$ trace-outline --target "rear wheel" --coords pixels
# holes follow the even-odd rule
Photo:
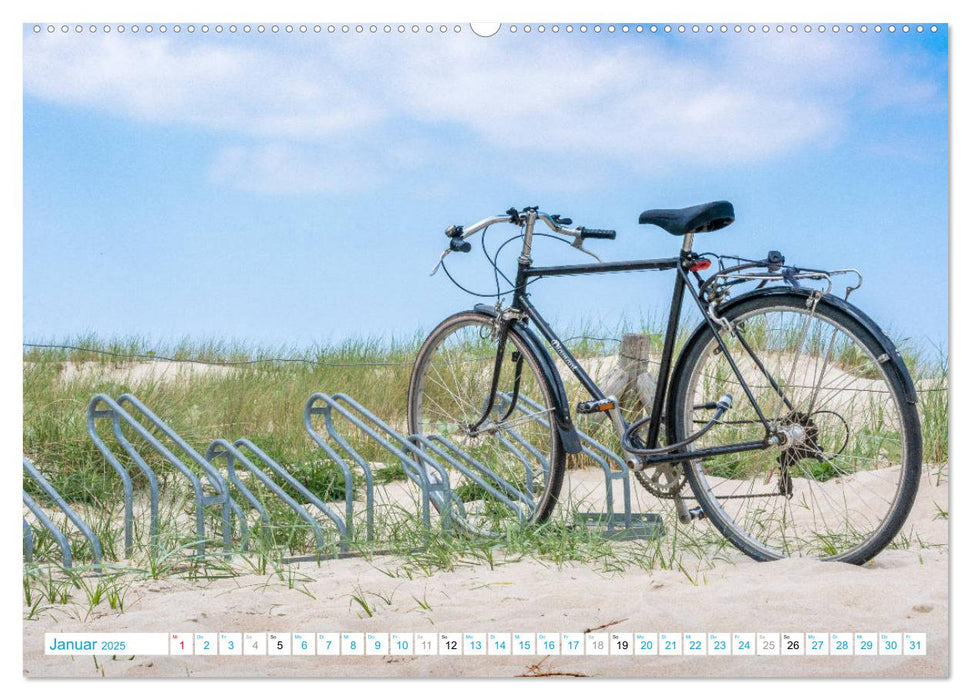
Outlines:
[[[761,294],[738,304],[724,314],[734,330],[719,333],[773,430],[784,434],[785,444],[759,451],[716,456],[683,465],[694,495],[715,527],[738,548],[759,561],[802,556],[863,564],[887,546],[903,525],[916,496],[921,466],[921,434],[916,408],[906,397],[914,391],[905,369],[901,376],[884,344],[850,313],[824,298],[814,305],[803,294]],[[715,427],[690,446],[692,450],[763,439],[765,430],[710,328],[685,347],[683,369],[674,380],[669,439],[677,441],[697,431],[711,416],[710,404],[726,393],[733,397],[734,406]]]
[[[565,452],[555,425],[553,395],[537,360],[527,343],[512,329],[504,345],[498,383],[494,393],[491,386],[499,346],[491,316],[477,312],[463,312],[447,318],[425,340],[416,359],[409,388],[408,417],[410,432],[434,441],[463,465],[461,469],[433,455],[448,471],[451,494],[448,513],[473,532],[495,534],[516,522],[542,522],[548,519],[557,501],[565,471]],[[483,421],[483,414],[491,401],[492,407]]]

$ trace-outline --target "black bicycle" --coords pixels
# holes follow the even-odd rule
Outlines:
[[[683,209],[645,211],[638,222],[653,224],[682,239],[680,255],[671,258],[604,263],[582,245],[589,239],[615,239],[616,231],[573,227],[570,219],[529,207],[445,231],[451,242],[438,263],[456,284],[444,261],[450,253],[470,251],[469,236],[504,222],[522,229],[487,256],[495,271],[497,300],[511,295],[510,306],[481,304],[447,318],[432,331],[418,352],[409,387],[408,418],[411,433],[446,437],[494,475],[490,484],[472,480],[453,489],[464,505],[478,504],[479,516],[498,524],[513,511],[536,524],[550,518],[563,482],[567,454],[581,450],[572,414],[604,414],[611,422],[625,460],[644,486],[658,497],[673,499],[681,522],[707,518],[734,546],[759,561],[800,555],[862,564],[886,547],[901,528],[914,502],[920,476],[922,447],[915,388],[898,350],[878,326],[846,299],[863,281],[857,270],[818,270],[790,265],[774,250],[762,260],[693,252],[694,234],[719,230],[735,221],[732,203],[719,201]],[[672,300],[657,373],[657,386],[645,416],[628,422],[614,397],[605,394],[530,301],[530,285],[543,278],[644,270],[675,272]],[[595,263],[550,267],[534,266],[531,251],[536,235],[564,240],[597,259]],[[686,291],[705,319],[676,351],[679,321]],[[546,343],[590,396],[571,406],[559,371]],[[502,274],[496,261],[503,246],[522,240],[515,279]],[[833,276],[855,274],[859,277],[842,298],[832,294]],[[516,494],[516,509],[495,493]],[[537,222],[543,222],[555,235],[535,231]]]

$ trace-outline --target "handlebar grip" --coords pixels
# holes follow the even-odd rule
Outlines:
[[[591,229],[580,226],[579,231],[581,238],[604,239],[616,239],[616,231],[614,230]]]

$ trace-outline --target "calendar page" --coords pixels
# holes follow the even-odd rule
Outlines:
[[[949,677],[949,25],[912,7],[908,22],[659,22],[645,6],[611,17],[590,8],[587,21],[411,21],[271,21],[239,21],[228,14],[190,23],[159,10],[151,23],[37,16],[23,27],[23,676],[27,678],[940,678]]]

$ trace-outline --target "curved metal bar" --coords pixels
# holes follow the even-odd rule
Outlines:
[[[348,551],[348,527],[336,512],[315,495],[303,484],[278,463],[267,455],[263,450],[249,440],[243,438],[235,441],[234,445],[241,450],[247,450],[283,479],[288,484],[305,498],[336,526],[341,536],[341,551]]]
[[[438,472],[439,478],[435,483],[436,490],[441,491],[443,484],[448,481],[446,471],[434,460],[425,455],[404,437],[397,433],[379,418],[348,395],[340,393],[324,399],[347,420],[400,460],[407,476],[419,486],[422,503],[422,518],[425,525],[430,528],[431,520],[430,493],[432,486],[429,476],[430,472],[405,452],[411,453],[418,459],[425,460]],[[332,438],[337,442],[357,461],[363,465],[367,463],[343,437],[334,425],[332,414],[328,413],[325,417],[325,423]],[[366,419],[387,434],[387,438],[378,433],[373,427],[360,418]],[[361,417],[350,411],[342,403],[356,411]],[[395,440],[401,447],[397,447],[388,438]]]
[[[614,479],[621,480],[624,505],[624,521],[626,526],[630,527],[632,523],[631,490],[630,483],[630,469],[625,460],[587,434],[578,431],[582,447],[582,452],[600,464],[605,474],[606,507],[608,516],[612,517],[614,512],[612,483]],[[616,471],[612,470],[606,460],[608,460],[620,468]]]
[[[326,545],[322,529],[319,524],[309,513],[271,479],[234,445],[223,439],[216,439],[210,445],[207,451],[207,459],[213,456],[226,456],[227,468],[233,483],[252,497],[251,503],[260,503],[241,482],[231,464],[237,460],[280,499],[299,517],[309,524],[313,531],[318,551],[323,550]],[[265,522],[269,525],[269,519],[261,502],[258,508],[261,512]],[[221,449],[222,453],[217,452]]]
[[[861,287],[863,283],[863,275],[857,268],[846,268],[844,269],[838,269],[829,271],[829,274],[833,276],[847,274],[854,274],[858,277],[856,285],[845,287],[844,300],[848,300],[851,293]]]
[[[111,406],[118,407],[111,398],[103,394],[93,396],[88,405],[86,420],[88,434],[94,445],[119,476],[122,482],[124,494],[124,522],[125,556],[131,557],[133,542],[133,489],[130,475],[117,459],[99,435],[95,424],[96,418],[109,417],[116,421],[115,409]],[[150,538],[154,545],[157,541],[157,500],[158,496],[157,481],[153,472],[145,464],[144,468],[139,464],[149,481],[151,492],[152,515],[150,525]],[[101,402],[110,405],[108,410],[96,408]]]
[[[49,498],[53,500],[58,507],[77,528],[88,541],[92,549],[95,570],[101,570],[102,552],[100,541],[91,529],[83,520],[27,458],[23,456],[23,469],[41,488]]]
[[[195,496],[196,530],[198,541],[197,548],[200,554],[204,554],[205,548],[204,505],[204,495],[200,478],[154,436],[148,431],[144,425],[129,414],[119,403],[104,395],[100,395],[101,401],[107,404],[114,412],[116,417],[122,420],[130,427],[157,452],[186,477],[192,485]],[[137,453],[134,447],[125,441],[130,449],[129,454]],[[140,458],[135,460],[140,467],[144,464],[144,460]]]
[[[265,524],[269,524],[269,518],[264,505],[248,488],[239,478],[235,470],[235,450],[227,449],[218,450],[226,441],[217,438],[209,446],[206,453],[206,459],[211,463],[220,457],[226,457],[226,467],[229,481],[236,487],[257,511],[261,519]]]
[[[146,477],[149,483],[150,519],[150,541],[157,547],[159,506],[159,489],[157,476],[125,436],[122,429],[120,413],[113,410],[111,418],[112,430],[117,442]]]
[[[142,402],[132,394],[126,393],[119,396],[117,401],[118,405],[130,404],[152,422],[154,427],[158,429],[177,446],[192,458],[195,463],[204,471],[210,483],[217,492],[226,492],[226,483],[221,474],[190,445]]]
[[[40,507],[26,491],[23,491],[23,502],[45,528],[50,532],[57,542],[62,552],[62,560],[65,568],[70,568],[73,566],[72,555],[70,545],[64,533],[57,527]]]
[[[417,441],[440,456],[461,473],[495,497],[506,503],[521,518],[525,517],[518,503],[526,503],[531,509],[534,503],[530,497],[517,489],[511,484],[456,445],[442,436],[435,434],[426,437],[416,434],[408,437]],[[444,451],[439,445],[443,446],[469,464],[473,466],[474,470],[467,467]],[[478,476],[475,471],[483,472],[492,483]],[[496,488],[497,484],[502,487],[505,493]],[[510,496],[515,497],[515,501]]]
[[[603,470],[605,475],[606,509],[607,507],[608,522],[612,522],[612,517],[614,512],[613,501],[614,495],[612,485],[613,479],[619,479],[622,485],[624,508],[624,520],[627,527],[631,527],[632,521],[631,492],[630,485],[630,469],[625,460],[614,452],[584,432],[576,430],[581,444],[581,453],[586,455],[599,464]],[[528,397],[520,395],[519,402],[535,410],[541,410],[542,406]],[[545,428],[550,424],[539,415],[527,414]],[[616,465],[620,471],[612,470],[607,460]],[[525,408],[519,407],[522,412],[527,413]]]
[[[353,477],[350,468],[346,462],[315,429],[313,423],[313,415],[324,415],[325,425],[329,421],[330,405],[326,403],[322,406],[315,406],[317,402],[330,398],[318,391],[310,397],[305,405],[304,414],[304,423],[305,429],[311,438],[341,469],[345,476],[345,521],[349,533],[353,533]],[[369,466],[366,462],[361,465],[364,473],[365,481],[366,540],[370,541],[374,540],[373,492],[374,488],[373,475]]]
[[[201,505],[197,505],[197,517],[201,525],[200,534],[204,536],[204,527],[201,510],[204,505],[217,505],[221,506],[224,549],[227,553],[231,547],[231,511],[235,510],[242,517],[242,511],[231,499],[226,481],[218,471],[210,464],[190,445],[136,397],[128,392],[117,397],[119,405],[127,403],[133,406],[170,440],[191,458],[204,472],[216,495],[211,497],[202,496]],[[163,456],[171,455],[170,461],[174,460],[182,464],[163,445]],[[198,478],[193,475],[196,483],[200,483]],[[204,542],[200,546],[204,552]]]
[[[23,534],[24,556],[24,560],[29,563],[33,561],[33,537],[32,530],[26,519],[23,519]]]

